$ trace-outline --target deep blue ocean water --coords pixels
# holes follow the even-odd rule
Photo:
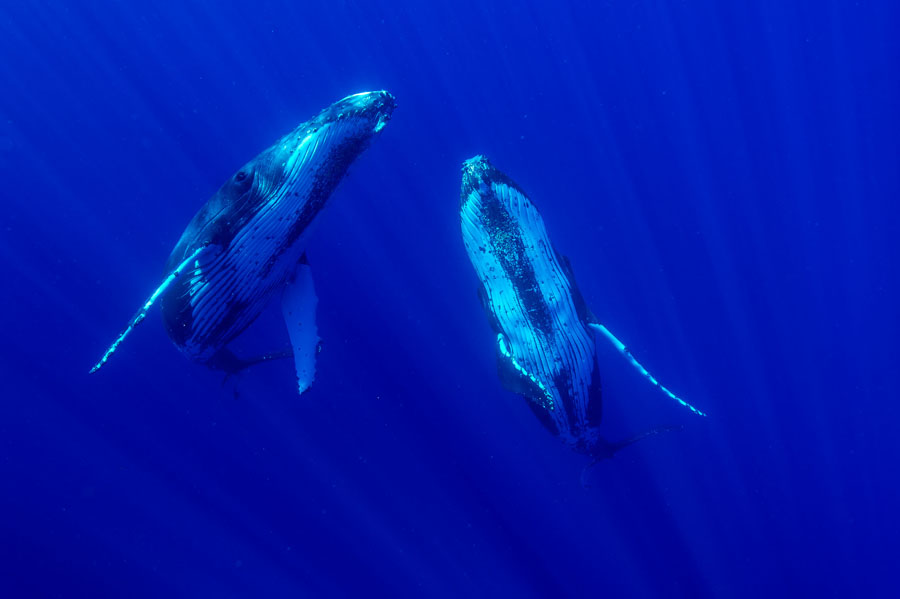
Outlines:
[[[0,6],[0,265],[0,595],[7,597],[284,597],[391,596],[626,597],[891,596],[898,591],[898,408],[900,127],[900,8],[888,1],[406,2],[8,2]],[[289,130],[346,94],[383,87],[398,98],[394,118],[333,195],[308,249],[319,298],[318,326],[323,342],[314,387],[298,398],[290,362],[263,364],[223,384],[221,374],[189,362],[170,344],[156,310],[101,372],[87,371],[163,276],[164,262],[191,216],[239,166]],[[518,182],[539,206],[556,247],[570,258],[587,303],[664,383],[710,414],[699,419],[653,390],[609,347],[599,346],[607,436],[618,439],[650,426],[683,424],[684,430],[643,441],[579,477],[587,462],[545,431],[521,399],[503,389],[497,376],[492,332],[476,295],[477,282],[461,243],[457,211],[461,161],[481,152]],[[262,345],[285,342],[279,318],[262,318],[251,337]]]

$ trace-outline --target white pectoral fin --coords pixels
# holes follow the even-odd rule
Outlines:
[[[203,259],[204,255],[220,247],[208,245],[199,247],[172,270],[141,307],[97,363],[91,368],[90,373],[94,373],[101,368],[118,348],[130,332],[142,322],[157,299],[168,289],[170,285],[186,271],[190,271]]]
[[[505,386],[510,390],[523,395],[544,409],[552,412],[555,408],[554,396],[537,377],[527,371],[512,354],[507,338],[501,332],[497,336],[497,346],[498,354],[504,367],[501,371],[501,379]]]
[[[311,386],[315,375],[315,362],[319,341],[315,319],[317,301],[310,268],[308,264],[302,263],[297,266],[296,274],[293,281],[286,285],[282,297],[282,311],[289,336],[294,357],[299,393],[301,394]]]
[[[592,329],[601,333],[606,339],[610,341],[617,350],[648,380],[665,394],[693,412],[701,416],[706,416],[706,414],[683,400],[674,394],[664,386],[636,360],[626,346],[603,325],[599,323],[588,323]]]

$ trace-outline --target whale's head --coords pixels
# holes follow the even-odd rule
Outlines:
[[[283,137],[271,147],[245,165],[231,180],[241,189],[254,186],[265,196],[271,197],[283,192],[305,193],[305,189],[296,189],[311,182],[296,175],[300,172],[314,176],[312,198],[317,194],[327,196],[346,171],[348,165],[366,149],[374,137],[380,133],[390,119],[396,105],[394,97],[388,92],[381,90],[354,94],[336,102]]]
[[[462,180],[460,204],[461,214],[475,219],[479,225],[488,226],[488,221],[499,212],[513,215],[518,214],[520,208],[519,203],[525,203],[532,208],[531,202],[518,186],[496,167],[483,155],[478,155],[465,161],[462,166]]]
[[[505,274],[515,280],[527,273],[532,266],[527,256],[527,249],[546,236],[542,219],[533,203],[519,186],[481,154],[463,162],[460,202],[460,216],[464,243],[480,279],[496,279]]]
[[[331,105],[306,125],[317,122],[323,125],[343,122],[351,130],[356,130],[357,134],[371,136],[380,132],[391,117],[392,113],[396,106],[395,99],[389,92],[383,90],[377,91],[363,92],[351,95]]]
[[[393,96],[384,90],[351,95],[329,106],[282,137],[238,169],[200,210],[189,224],[169,258],[167,269],[171,271],[187,257],[202,248],[210,248],[193,267],[192,276],[173,284],[161,301],[168,332],[177,345],[194,360],[206,362],[253,321],[271,296],[291,278],[301,257],[312,225],[352,163],[384,128],[396,106]]]
[[[282,199],[290,196],[303,198],[302,210],[295,217],[303,215],[309,218],[294,218],[298,231],[302,231],[321,208],[354,159],[362,153],[382,130],[390,119],[396,104],[393,96],[388,91],[374,91],[354,94],[336,102],[294,129],[245,164],[223,183],[219,190],[201,209],[189,225],[170,258],[170,266],[196,247],[212,244],[227,245],[247,220],[262,207],[283,203]]]

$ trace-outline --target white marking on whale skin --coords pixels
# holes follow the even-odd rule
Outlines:
[[[669,397],[696,414],[702,416],[706,416],[706,414],[674,394],[667,388],[658,382],[658,380],[642,365],[636,360],[629,349],[603,325],[598,323],[591,323],[589,326],[600,333],[630,362],[633,367],[641,373],[645,378]]]
[[[541,405],[548,410],[556,410],[553,393],[543,384],[543,382],[524,368],[512,354],[509,348],[506,338],[502,332],[497,335],[498,349],[503,356],[508,359],[513,368],[522,376],[528,378],[545,396],[545,400]]]
[[[170,273],[145,302],[123,331],[117,337],[101,358],[90,370],[91,374],[100,369],[108,360],[134,328],[141,324],[154,303],[187,268],[191,262],[195,262],[200,255],[211,250],[209,246],[203,246],[195,250],[191,255],[186,258]]]
[[[315,376],[315,362],[319,341],[315,317],[317,301],[310,268],[307,264],[299,264],[297,269],[294,280],[286,284],[282,296],[282,312],[290,338],[295,364],[295,368],[299,394],[304,393],[313,383]]]

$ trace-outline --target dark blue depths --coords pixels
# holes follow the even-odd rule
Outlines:
[[[585,3],[244,3],[6,2],[0,9],[0,163],[2,170],[0,325],[0,592],[5,596],[444,596],[629,596],[888,595],[895,589],[897,467],[898,211],[898,9],[891,2],[701,2]],[[400,104],[380,140],[356,163],[321,218],[308,252],[319,296],[319,332],[324,342],[312,391],[297,398],[290,361],[263,365],[229,382],[179,356],[154,313],[97,376],[86,371],[161,278],[164,261],[190,217],[234,170],[295,124],[348,93],[384,87]],[[654,391],[609,348],[600,348],[605,434],[615,439],[658,424],[685,424],[684,430],[644,441],[590,471],[586,490],[578,480],[586,460],[558,443],[496,378],[492,333],[479,304],[456,220],[461,161],[482,152],[520,183],[539,207],[556,246],[572,260],[585,301],[665,384],[711,415],[698,419]],[[287,343],[277,316],[263,319],[238,349],[270,348]]]

